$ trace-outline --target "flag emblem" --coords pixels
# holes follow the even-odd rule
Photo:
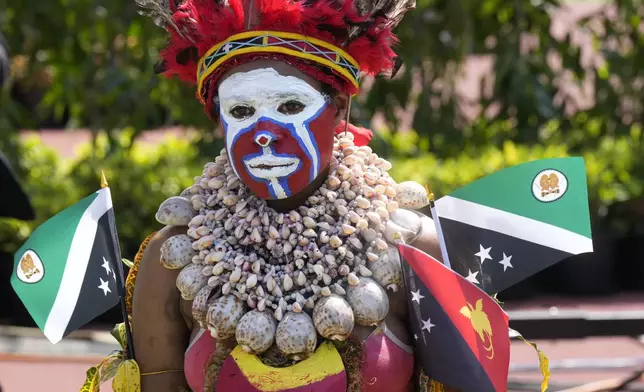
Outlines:
[[[44,266],[42,262],[36,253],[32,250],[27,250],[22,256],[20,260],[20,264],[16,271],[17,278],[22,282],[31,284],[39,282],[43,278],[44,274]]]
[[[560,171],[552,169],[548,169],[540,172],[536,175],[532,182],[532,192],[536,199],[542,202],[552,202],[557,200],[564,196],[568,188],[568,181],[565,175]]]
[[[483,309],[483,300],[479,298],[475,307],[466,301],[466,306],[463,306],[460,311],[461,314],[470,320],[473,328],[478,335],[482,342],[484,350],[490,354],[486,356],[489,359],[493,359],[494,355],[494,349],[492,340],[493,332],[488,316]],[[486,346],[486,340],[488,343]]]

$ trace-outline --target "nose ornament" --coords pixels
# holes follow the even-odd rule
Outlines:
[[[275,139],[275,137],[272,133],[266,132],[261,132],[256,135],[254,141],[255,139],[255,143],[262,147],[267,147],[271,144],[272,144]]]

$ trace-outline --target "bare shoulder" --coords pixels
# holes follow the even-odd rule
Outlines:
[[[442,257],[439,243],[434,222],[433,222],[432,218],[422,214],[421,214],[421,227],[419,236],[410,244],[420,250],[430,255],[440,261],[442,261]]]
[[[176,279],[181,269],[171,270],[166,268],[160,263],[161,251],[161,247],[166,240],[173,236],[186,233],[186,227],[168,226],[158,232],[153,236],[145,250],[142,258],[140,262],[134,292],[133,305],[133,317],[137,317],[137,311],[144,309],[139,305],[143,305],[146,309],[145,313],[149,313],[148,306],[160,306],[162,303],[164,307],[163,311],[169,319],[182,318],[179,307],[180,295],[176,287]]]
[[[134,290],[132,319],[134,343],[137,359],[143,371],[156,371],[182,367],[183,353],[186,348],[189,337],[189,331],[180,309],[181,297],[176,285],[176,280],[180,270],[171,270],[166,268],[160,263],[161,247],[166,240],[172,236],[185,233],[186,227],[165,227],[153,236],[145,250],[140,263]]]
[[[144,259],[148,253],[154,253],[160,256],[160,251],[161,247],[166,240],[173,236],[182,234],[186,234],[188,228],[185,226],[166,226],[158,231],[151,239],[149,244],[146,248],[144,255]]]

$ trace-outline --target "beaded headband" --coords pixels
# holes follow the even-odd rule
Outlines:
[[[350,55],[340,48],[322,40],[300,34],[274,31],[249,31],[233,35],[212,47],[199,61],[197,69],[197,89],[199,99],[205,104],[207,94],[203,87],[209,76],[228,60],[236,56],[252,53],[279,53],[303,59],[329,68],[357,88],[359,87],[359,78],[360,68],[358,62]]]

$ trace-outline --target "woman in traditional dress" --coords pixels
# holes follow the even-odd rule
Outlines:
[[[176,392],[182,387],[195,391],[374,391],[401,392],[420,386],[408,324],[407,304],[399,257],[392,241],[399,233],[405,242],[439,257],[432,220],[412,210],[428,205],[423,186],[409,182],[398,184],[389,176],[390,163],[376,156],[368,146],[371,132],[346,124],[351,97],[358,92],[358,75],[394,74],[397,64],[392,31],[414,0],[363,1],[307,0],[187,0],[175,3],[137,0],[171,34],[157,71],[193,83],[208,115],[224,129],[225,149],[199,173],[190,189],[163,202],[155,218],[167,227],[145,239],[128,278],[128,306],[132,312],[133,339],[143,392]]]

